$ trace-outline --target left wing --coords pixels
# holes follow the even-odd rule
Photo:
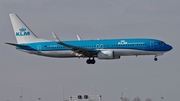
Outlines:
[[[57,43],[66,47],[71,48],[71,50],[77,53],[82,54],[85,56],[91,57],[92,56],[96,56],[99,51],[97,50],[92,50],[85,48],[80,47],[71,45],[64,43],[61,41],[60,40],[55,33],[52,32],[52,34],[54,38]]]

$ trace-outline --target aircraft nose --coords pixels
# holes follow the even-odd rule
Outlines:
[[[173,49],[174,48],[170,45],[167,45],[167,50],[169,51]]]

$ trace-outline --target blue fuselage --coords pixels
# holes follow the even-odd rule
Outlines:
[[[102,40],[84,40],[76,41],[78,40],[72,41],[64,41],[62,42],[73,46],[74,46],[90,50],[95,50],[104,51],[106,50],[115,52],[115,55],[121,56],[130,55],[155,55],[162,54],[172,49],[173,48],[169,45],[160,40],[152,39],[106,39]],[[45,42],[38,42],[34,43],[22,44],[28,46],[28,47],[18,47],[16,48],[26,52],[39,55],[54,57],[76,57],[80,56],[75,53],[77,52],[71,51],[71,48],[66,47],[57,43],[54,41],[49,41]],[[94,56],[97,57],[97,55]]]

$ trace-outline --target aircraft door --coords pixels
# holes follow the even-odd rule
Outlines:
[[[96,43],[96,49],[99,49],[100,48],[98,43],[97,45]]]
[[[104,47],[103,43],[102,45],[101,43],[100,48],[103,49]]]
[[[104,45],[102,44],[96,44],[96,49],[103,49],[104,47]]]
[[[154,49],[154,41],[150,41],[150,49]]]
[[[38,45],[37,47],[37,51],[40,52],[41,50],[41,45]]]

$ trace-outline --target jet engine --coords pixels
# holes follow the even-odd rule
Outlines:
[[[114,51],[100,51],[97,56],[98,59],[120,59],[120,56],[116,56],[114,55]]]

